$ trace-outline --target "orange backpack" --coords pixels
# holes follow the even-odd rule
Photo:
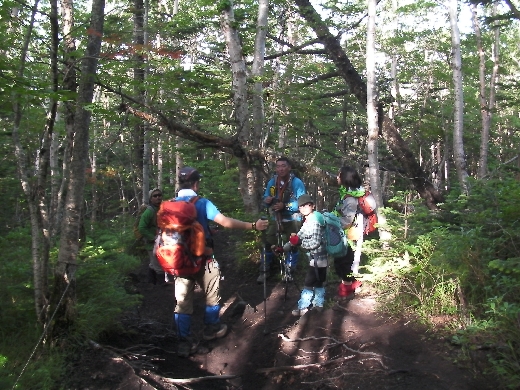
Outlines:
[[[165,272],[178,276],[186,276],[194,274],[200,270],[204,256],[210,254],[206,249],[206,243],[204,230],[201,224],[197,220],[197,211],[194,205],[200,197],[194,196],[189,201],[177,200],[165,201],[161,203],[157,216],[157,225],[159,229],[159,233],[156,240],[154,251],[159,263]]]
[[[371,233],[377,229],[376,225],[378,221],[376,210],[376,204],[375,199],[372,194],[367,190],[364,195],[358,198],[358,209],[356,215],[359,213],[363,214],[363,219],[364,223],[362,229],[363,235],[367,235]],[[356,224],[356,220],[354,218],[353,224],[353,228],[350,229],[348,233],[348,238],[355,240],[362,238],[360,237],[356,237],[355,228]],[[347,194],[345,197],[352,196]]]

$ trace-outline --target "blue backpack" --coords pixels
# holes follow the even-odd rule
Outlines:
[[[338,216],[328,211],[324,211],[320,213],[323,215],[325,223],[325,230],[324,234],[326,245],[326,249],[327,253],[333,257],[341,257],[347,254],[347,239]]]

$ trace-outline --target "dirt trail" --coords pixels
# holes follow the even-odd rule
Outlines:
[[[256,267],[237,268],[233,254],[236,233],[220,232],[217,241],[216,256],[220,263],[224,279],[221,283],[222,319],[230,328],[226,337],[201,344],[209,353],[194,355],[188,359],[178,358],[175,353],[177,342],[172,325],[172,315],[174,303],[173,285],[153,286],[145,283],[145,267],[135,278],[133,289],[144,296],[142,305],[133,312],[125,314],[122,320],[124,331],[112,334],[102,342],[103,348],[89,348],[77,364],[68,389],[173,389],[177,388],[266,390],[285,389],[447,389],[474,390],[495,388],[484,378],[477,375],[472,369],[459,367],[452,363],[458,351],[442,340],[436,338],[409,322],[393,320],[378,315],[375,310],[375,301],[368,286],[352,300],[333,305],[322,312],[310,311],[298,320],[290,314],[300,296],[297,284],[290,284],[285,295],[285,285],[275,276],[267,283],[267,312],[264,311],[264,286],[256,284]],[[196,302],[193,324],[194,334],[201,335],[204,306],[202,295]],[[198,378],[213,377],[189,383],[173,383],[166,378]],[[334,295],[335,286],[329,286],[327,290],[328,298]]]

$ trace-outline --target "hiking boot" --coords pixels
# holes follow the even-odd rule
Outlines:
[[[338,287],[338,291],[337,298],[339,300],[344,300],[349,299],[354,297],[354,290],[351,285],[345,285],[347,284],[340,283]]]
[[[306,313],[307,313],[309,309],[307,308],[303,308],[305,309],[296,309],[291,312],[291,313],[293,316],[297,316],[301,317],[302,316]]]
[[[216,338],[224,337],[226,335],[227,329],[227,325],[219,323],[215,324],[212,324],[208,325],[207,324],[203,332],[203,339],[206,340],[212,340]]]
[[[266,272],[261,272],[258,278],[257,279],[257,283],[261,284],[269,278],[270,274],[268,271]]]
[[[188,357],[196,352],[197,352],[198,344],[193,337],[189,336],[181,339],[178,345],[177,351],[177,355],[184,358]]]
[[[351,286],[353,291],[356,293],[360,292],[361,290],[362,285],[363,285],[361,281],[356,280],[354,281],[353,281]]]

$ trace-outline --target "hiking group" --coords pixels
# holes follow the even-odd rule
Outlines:
[[[272,223],[261,218],[255,222],[246,222],[224,216],[209,199],[198,196],[202,176],[194,167],[183,167],[178,176],[180,190],[175,198],[162,203],[162,193],[158,188],[150,191],[149,205],[140,217],[138,226],[148,253],[150,280],[153,284],[174,279],[176,304],[174,318],[179,339],[177,355],[185,358],[198,351],[198,343],[191,331],[195,285],[199,286],[204,293],[205,301],[203,340],[210,340],[225,336],[227,332],[227,325],[220,322],[220,269],[213,253],[212,235],[208,222],[212,221],[227,228],[264,231],[264,246],[261,253],[260,274],[256,282],[265,284],[271,273],[275,257],[280,260],[284,281],[293,281],[293,272],[298,263],[301,247],[303,256],[308,257],[309,265],[297,309],[293,310],[292,315],[302,315],[311,308],[322,310],[325,300],[325,282],[329,255],[334,257],[335,270],[342,280],[338,288],[338,298],[346,299],[362,284],[353,277],[360,264],[352,248],[361,249],[362,235],[349,240],[342,230],[359,229],[364,220],[356,199],[365,194],[359,174],[350,167],[343,167],[338,176],[341,197],[335,209],[336,217],[326,214],[327,218],[315,210],[315,202],[306,192],[303,182],[292,173],[289,159],[281,156],[276,162],[276,174],[268,181],[264,194],[264,206],[270,211]],[[337,218],[343,250],[333,251],[327,222],[329,218]]]

